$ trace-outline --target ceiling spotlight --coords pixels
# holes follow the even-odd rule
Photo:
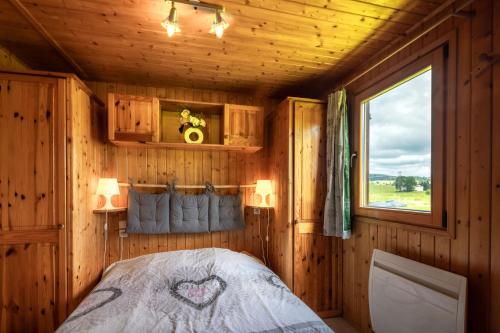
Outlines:
[[[177,9],[175,8],[174,1],[171,2],[171,7],[169,15],[161,24],[166,30],[169,37],[171,37],[176,33],[180,32],[182,30],[180,30],[178,22]]]
[[[218,38],[222,38],[225,28],[226,30],[229,26],[229,25],[223,18],[220,10],[217,10],[215,14],[214,20],[212,24],[211,28],[209,32],[211,33],[215,33],[215,34]]]

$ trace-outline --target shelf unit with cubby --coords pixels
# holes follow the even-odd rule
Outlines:
[[[263,107],[230,104],[164,99],[110,93],[108,97],[108,132],[110,141],[118,146],[179,149],[186,150],[229,151],[248,153],[253,153],[261,149],[263,145],[264,121],[264,111]],[[200,144],[186,143],[182,134],[179,130],[180,124],[180,113],[185,109],[190,110],[191,114],[202,117],[206,122],[206,127],[202,128],[205,140]]]

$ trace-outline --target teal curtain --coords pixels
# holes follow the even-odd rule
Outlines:
[[[347,240],[351,235],[350,193],[350,158],[349,139],[348,112],[346,100],[346,92],[344,88],[333,93],[328,96],[327,119],[327,192],[324,213],[324,235],[340,237]]]

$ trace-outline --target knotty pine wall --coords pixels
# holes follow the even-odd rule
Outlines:
[[[353,238],[343,242],[343,316],[362,332],[371,332],[368,302],[368,274],[372,250],[377,248],[466,276],[469,284],[468,321],[469,332],[500,332],[500,63],[493,66],[479,58],[481,53],[500,55],[500,2],[488,0],[475,0],[472,8],[477,14],[471,19],[457,18],[446,22],[393,58],[380,66],[349,87],[349,93],[353,94],[364,83],[386,71],[412,53],[454,29],[458,29],[456,134],[454,142],[456,157],[454,163],[456,171],[455,215],[456,237],[452,239],[394,224],[367,219],[355,218]]]
[[[67,135],[68,152],[67,156],[68,188],[69,216],[68,231],[68,308],[70,314],[101,278],[104,240],[103,235],[104,216],[93,214],[93,210],[101,203],[102,199],[95,194],[99,177],[106,172],[108,163],[107,159],[109,147],[106,143],[104,136],[106,132],[104,127],[105,109],[91,98],[91,93],[75,82],[75,80],[71,80],[68,87],[70,96],[68,108]]]
[[[204,184],[206,180],[218,184],[252,184],[258,179],[268,179],[264,151],[251,154],[231,152],[212,152],[118,147],[108,143],[102,148],[97,146],[89,147],[81,157],[81,165],[89,164],[90,168],[84,168],[88,173],[80,177],[85,180],[89,173],[100,172],[102,176],[117,177],[120,182],[128,182],[129,177],[139,183],[165,183],[176,179],[178,184]],[[126,220],[126,214],[115,214],[109,217],[109,246],[106,258],[106,266],[120,259],[120,252],[123,259],[131,258],[145,254],[166,251],[212,247],[228,248],[237,251],[245,251],[262,258],[259,231],[259,221],[264,233],[267,220],[266,210],[260,215],[253,215],[252,209],[245,209],[246,226],[245,230],[238,231],[195,234],[163,235],[129,235],[120,245],[119,234],[119,220]],[[258,98],[244,94],[174,87],[151,87],[99,82],[88,82],[87,84],[100,100],[106,102],[108,92],[189,100],[266,106],[266,113],[274,106],[273,101]],[[93,255],[91,261],[81,257],[80,268],[82,272],[79,278],[86,280],[81,284],[91,288],[100,275],[96,274],[102,267],[102,229],[95,229],[96,225],[91,225],[91,230],[86,237],[88,242],[87,251],[99,253],[100,257]],[[253,199],[253,189],[243,189],[244,204],[251,204]],[[126,207],[127,201],[126,189],[122,189],[122,194],[115,203]],[[91,249],[96,243],[90,236],[98,238],[97,249]],[[95,191],[95,184],[91,184],[92,190],[89,199]],[[230,189],[228,193],[237,193]],[[86,158],[92,162],[84,162]]]

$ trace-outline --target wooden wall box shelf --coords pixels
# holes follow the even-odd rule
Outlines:
[[[162,148],[188,150],[236,152],[253,153],[263,148],[264,135],[264,108],[256,106],[205,102],[189,101],[151,97],[146,97],[108,93],[108,137],[113,144],[121,146],[133,147]],[[204,144],[187,144],[179,130],[180,125],[179,120],[182,109],[189,109],[193,115],[201,116],[206,122],[206,127],[202,128],[205,137]]]

